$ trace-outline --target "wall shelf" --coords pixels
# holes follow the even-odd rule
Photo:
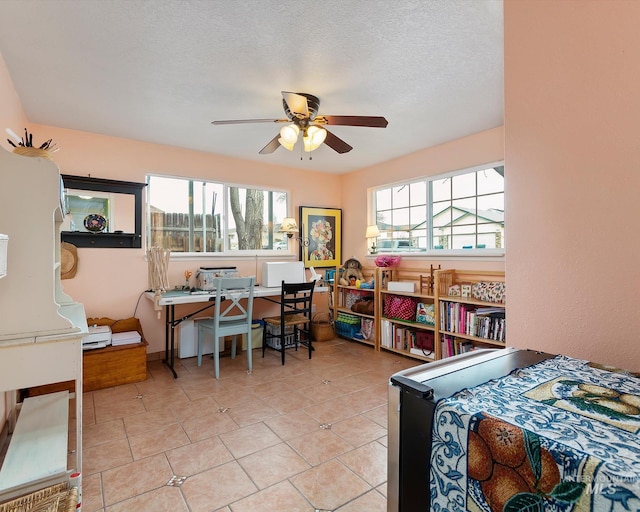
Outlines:
[[[125,194],[134,196],[134,212],[131,212],[131,216],[134,220],[134,232],[116,232],[96,233],[81,231],[62,231],[61,236],[63,241],[79,247],[112,248],[142,248],[142,228],[143,202],[142,193],[146,183],[140,183],[62,174],[62,179],[65,189],[70,189],[92,191],[114,194]]]
[[[142,239],[141,235],[133,233],[100,233],[61,231],[62,241],[73,244],[77,247],[115,248],[119,247],[126,248],[141,248],[142,243]]]

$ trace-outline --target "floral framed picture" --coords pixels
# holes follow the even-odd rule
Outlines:
[[[335,267],[341,264],[341,209],[300,206],[300,227],[302,240],[306,242],[301,245],[301,259],[306,267]]]

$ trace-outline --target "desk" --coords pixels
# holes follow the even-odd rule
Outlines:
[[[165,358],[163,361],[169,368],[176,379],[177,375],[174,368],[175,356],[175,329],[181,322],[190,318],[214,306],[215,298],[215,290],[204,293],[200,292],[194,293],[184,290],[171,290],[161,295],[157,302],[158,306],[163,306],[165,310]],[[278,304],[281,293],[281,287],[273,287],[255,286],[254,291],[254,298],[261,298]],[[197,303],[206,303],[207,305],[189,314],[176,319],[175,314],[175,306],[183,304],[194,304]],[[154,292],[146,292],[145,295],[148,299],[155,303],[156,299]],[[313,293],[327,291],[329,287],[315,287]]]

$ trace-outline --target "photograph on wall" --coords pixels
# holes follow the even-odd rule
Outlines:
[[[304,242],[301,246],[301,259],[306,267],[334,267],[341,264],[341,209],[300,206],[300,219],[301,237]]]

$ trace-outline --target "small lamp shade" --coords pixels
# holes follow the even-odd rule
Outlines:
[[[380,234],[380,232],[377,225],[371,225],[367,227],[365,236],[367,239],[374,238],[378,237]]]
[[[371,225],[367,227],[365,237],[368,239],[373,239],[377,238],[380,234],[380,232],[377,225]],[[371,254],[375,254],[377,251],[376,245],[374,240],[371,244],[369,251]]]
[[[289,234],[297,233],[299,231],[297,225],[297,224],[294,218],[284,218],[281,227],[280,231],[285,232]]]
[[[327,132],[323,129],[317,126],[313,125],[308,128],[306,134],[303,138],[304,148],[306,152],[309,152],[319,148],[326,138]]]
[[[292,151],[295,144],[297,140],[299,134],[299,130],[298,125],[293,124],[282,127],[280,131],[280,136],[281,136],[278,140],[279,143],[288,150]]]

